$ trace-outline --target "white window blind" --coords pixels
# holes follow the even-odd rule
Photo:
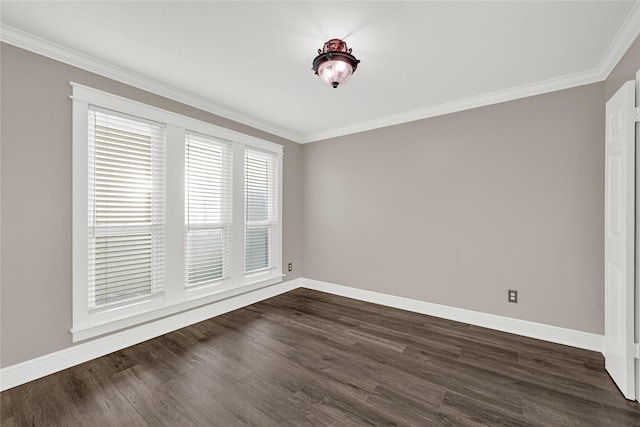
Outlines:
[[[164,274],[165,164],[166,126],[155,122],[89,106],[88,163],[88,239],[88,309],[96,310],[151,296],[162,291]]]
[[[232,151],[230,143],[217,140],[211,137],[187,131],[185,141],[185,286],[189,287],[214,284],[229,276],[231,269],[232,176]]]
[[[245,156],[245,273],[251,273],[275,267],[276,259],[275,255],[278,239],[278,196],[277,192],[278,186],[278,163],[276,154],[247,148]]]

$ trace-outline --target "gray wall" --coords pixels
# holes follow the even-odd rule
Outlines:
[[[633,79],[640,66],[640,38],[630,48],[605,82],[589,85],[305,145],[303,149],[303,260],[305,277],[373,291],[600,334],[604,330],[603,245],[604,199],[604,102],[627,80]],[[519,304],[507,303],[507,289],[519,290]]]
[[[81,83],[284,145],[284,263],[294,263],[294,272],[287,279],[303,276],[381,292],[597,333],[603,333],[603,187],[604,175],[603,124],[604,102],[626,80],[632,79],[640,65],[640,40],[635,43],[605,82],[302,146],[231,121],[4,44],[0,48],[1,125],[0,174],[1,195],[0,366],[4,367],[71,346],[71,108],[69,80]],[[520,290],[520,304],[506,304],[506,288]]]
[[[303,248],[305,277],[420,300],[596,333],[603,332],[603,263],[604,123],[603,83],[599,83],[305,145],[303,151]],[[519,290],[519,304],[507,303],[507,289]]]
[[[284,148],[283,264],[294,263],[294,271],[287,274],[287,280],[299,277],[301,270],[301,161],[302,147],[298,144],[87,72],[2,43],[0,48],[1,107],[1,237],[0,366],[4,367],[71,346],[72,285],[71,278],[71,172],[71,106],[69,81],[73,81],[281,144]]]

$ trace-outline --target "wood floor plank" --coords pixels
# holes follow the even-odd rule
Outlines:
[[[377,387],[377,382],[369,375],[362,375],[361,368],[349,355],[338,354],[325,342],[308,338],[313,331],[294,321],[286,323],[286,327],[275,328],[269,327],[263,328],[261,324],[252,324],[245,332],[253,336],[253,341],[269,349],[282,349],[282,344],[286,347],[283,356],[313,372],[321,373],[325,376],[347,383],[357,388],[370,391]],[[348,339],[349,344],[354,342]],[[221,322],[227,321],[221,318]],[[279,320],[277,324],[283,321]]]
[[[626,401],[606,373],[601,354],[309,290],[299,289],[176,331],[0,393],[0,425],[9,426],[295,426],[411,425],[417,426],[521,426],[640,427],[640,404]]]
[[[211,425],[211,421],[187,401],[168,387],[159,387],[155,384],[148,382],[157,379],[144,370],[138,370],[134,367],[117,373],[113,379],[114,383],[127,400],[131,404],[150,426],[206,426]]]
[[[315,340],[310,338],[316,332],[303,327],[301,332],[307,337],[303,342],[305,349],[311,352],[298,358],[310,370],[319,368],[325,376],[336,378],[344,378],[347,383],[355,387],[372,391],[378,386],[378,382],[391,389],[399,388],[405,393],[412,393],[420,395],[423,400],[434,401],[439,403],[444,395],[444,390],[434,385],[416,378],[410,373],[405,372],[400,366],[392,363],[401,354],[385,345],[378,346],[376,350],[372,344],[367,348],[357,345],[370,343],[370,340],[365,340],[362,344],[357,342],[352,345],[347,345],[343,342],[334,340],[329,337],[317,336]],[[382,352],[386,350],[390,352],[392,356],[381,356]],[[294,328],[301,325],[289,325]]]
[[[195,368],[184,357],[176,354],[157,340],[150,340],[105,356],[105,360],[114,374],[123,370],[135,367],[139,370],[143,369],[152,371],[154,375],[159,383],[164,383]]]
[[[281,426],[323,426],[332,424],[331,420],[328,420],[323,417],[318,417],[315,408],[306,405],[299,399],[256,374],[252,374],[247,376],[233,385],[228,389],[239,399],[246,399],[253,405],[272,418]]]
[[[65,396],[69,399],[68,407],[73,408],[81,425],[94,425],[119,427],[123,425],[138,426],[146,426],[147,424],[135,409],[118,390],[111,381],[111,377],[108,372],[108,367],[99,360],[95,363],[85,363],[63,371],[56,375]]]
[[[443,406],[461,414],[473,421],[492,426],[517,427],[527,427],[537,425],[532,421],[528,420],[523,416],[518,416],[504,410],[488,406],[477,400],[448,391],[443,402]]]
[[[365,402],[374,407],[382,410],[398,419],[400,425],[432,425],[437,424],[439,420],[436,414],[437,409],[442,405],[440,403],[436,404],[425,400],[423,396],[398,392],[387,388],[383,386],[378,386],[369,396]],[[443,401],[444,397],[438,400]],[[424,410],[429,407],[431,410]]]
[[[228,388],[197,371],[193,370],[171,381],[167,385],[170,389],[175,391],[208,418],[213,425],[221,427],[232,426],[253,426],[278,427],[277,421],[273,420],[264,413],[255,408],[248,400],[240,398],[229,392]]]
[[[293,393],[309,382],[315,383],[322,382],[333,388],[356,399],[364,401],[368,395],[368,391],[374,387],[367,382],[363,386],[350,383],[350,377],[339,374],[331,375],[320,365],[313,362],[316,355],[313,348],[306,347],[304,340],[301,343],[302,349],[293,349],[289,345],[264,337],[260,342],[249,340],[243,342],[241,346],[230,346],[221,350],[222,357],[229,357],[235,360],[241,360],[247,365],[252,367],[252,371],[258,374],[263,378],[278,384]],[[328,356],[322,356],[322,360],[327,360]],[[284,371],[288,375],[281,375]]]
[[[182,357],[197,369],[205,373],[213,378],[221,384],[230,385],[247,375],[251,373],[250,368],[239,363],[224,358],[220,358],[213,347],[205,341],[198,340],[194,341],[188,338],[188,333],[193,330],[191,327],[164,336],[159,338],[164,345],[178,352],[182,352]]]
[[[603,404],[603,407],[608,416],[611,421],[611,425],[616,427],[623,426],[631,426],[636,427],[640,426],[640,415],[638,411],[638,403],[634,403],[626,401],[624,404],[620,404],[613,406],[607,404]]]
[[[607,415],[602,405],[594,404],[576,404],[571,407],[564,405],[556,405],[554,401],[549,399],[538,399],[529,397],[524,403],[524,413],[527,419],[535,420],[540,426],[571,426],[580,427],[586,425],[596,425],[604,427],[612,427],[616,426]]]
[[[1,393],[2,395],[11,394],[9,398],[3,397],[3,399],[10,399],[11,409],[5,404],[2,408],[3,412],[8,409],[11,414],[11,423],[20,426],[81,426],[79,410],[72,405],[72,399],[62,392],[63,388],[60,383],[60,377],[56,375],[51,375]],[[61,408],[68,408],[62,412]]]
[[[317,407],[322,409],[323,413],[331,414],[332,418],[337,420],[337,423],[330,420],[330,425],[400,425],[401,423],[391,414],[378,407],[373,406],[367,403],[343,394],[335,389],[325,387],[322,383],[313,384],[309,384],[301,389],[296,393],[296,397],[301,399],[311,407]]]

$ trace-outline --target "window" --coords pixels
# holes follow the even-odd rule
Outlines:
[[[164,240],[164,164],[165,126],[90,106],[89,111],[88,152],[88,211],[89,215],[88,228],[88,305],[90,309],[103,308],[151,296],[161,292],[163,284]]]
[[[245,210],[246,214],[245,233],[245,272],[250,273],[275,267],[275,260],[274,253],[277,236],[277,159],[273,154],[247,148],[245,156]]]
[[[216,140],[210,137],[187,132],[185,148],[186,165],[185,176],[185,286],[195,286],[213,284],[230,275],[232,205],[231,194],[231,148],[229,143]]]
[[[281,175],[282,147],[275,144],[73,83],[73,341],[78,341],[205,306],[220,300],[282,281],[281,256]]]

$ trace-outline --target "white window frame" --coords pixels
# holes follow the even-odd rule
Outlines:
[[[223,242],[222,243],[224,250],[232,246],[228,244],[232,237],[233,231],[233,217],[227,217],[228,212],[232,211],[233,199],[233,193],[232,189],[233,181],[233,163],[227,161],[226,156],[232,157],[233,145],[226,141],[221,141],[208,135],[202,135],[193,131],[189,131],[195,138],[202,137],[210,140],[214,144],[219,144],[222,154],[221,165],[222,169],[221,184],[221,200],[222,204],[221,211],[222,217],[220,221],[194,225],[185,219],[184,229],[185,243],[191,230],[221,230]],[[188,285],[188,273],[185,271],[185,286],[189,286],[189,290],[194,290],[214,286],[218,287],[225,284],[229,279],[231,275],[231,267],[228,262],[231,257],[232,253],[223,253],[222,265],[223,273],[222,277],[214,281]],[[185,250],[185,270],[187,269],[187,250]],[[231,201],[225,196],[230,192]],[[186,206],[188,197],[185,197],[185,208]],[[186,166],[186,151],[185,153],[185,168]],[[187,215],[188,209],[185,209],[185,215]],[[231,171],[226,170],[228,167]]]
[[[282,146],[277,144],[128,99],[72,82],[72,88],[73,112],[72,135],[72,181],[73,203],[72,210],[73,308],[72,337],[75,342],[131,327],[149,321],[206,305],[243,293],[282,282]],[[91,312],[88,305],[88,121],[89,104],[98,107],[166,124],[167,128],[166,165],[165,273],[164,292],[160,296],[130,305]],[[231,257],[231,276],[216,286],[192,289],[185,287],[184,261],[185,169],[185,132],[188,130],[231,142],[233,155],[233,177]],[[275,268],[256,273],[244,274],[244,243],[245,218],[244,199],[244,164],[246,146],[277,154],[278,179],[277,232]]]
[[[97,263],[96,259],[97,241],[100,237],[115,237],[124,234],[144,232],[150,236],[159,235],[161,239],[151,238],[151,244],[152,252],[149,260],[152,265],[164,262],[164,199],[165,164],[166,129],[165,125],[139,119],[141,130],[148,125],[150,131],[155,127],[158,133],[154,139],[151,135],[151,149],[149,161],[159,167],[152,169],[150,178],[157,190],[151,192],[152,201],[149,224],[142,224],[138,222],[134,224],[124,222],[96,224],[98,213],[95,198],[88,208],[89,266],[93,263]],[[162,293],[162,288],[164,269],[152,268],[151,273],[151,286],[150,293],[144,296],[135,296],[129,295],[118,301],[107,302],[100,304],[94,300],[96,283],[98,279],[97,275],[92,275],[90,267],[89,282],[89,310],[95,312],[106,311],[117,306],[131,305],[135,301],[156,298]],[[89,128],[89,165],[88,169],[89,193],[92,193],[91,186],[98,183],[97,164],[99,137],[96,131],[91,138],[92,132]],[[125,121],[137,118],[100,108],[89,107],[89,123],[95,126],[104,125],[105,115],[117,122],[123,117]],[[95,161],[91,162],[92,152],[95,157]],[[99,194],[94,191],[94,197]]]
[[[279,215],[280,206],[276,198],[276,206],[272,206],[268,207],[267,212],[273,214],[267,220],[261,221],[253,221],[249,222],[246,215],[247,211],[245,205],[245,235],[250,228],[266,227],[268,235],[270,233],[268,253],[270,262],[267,266],[259,269],[247,271],[245,261],[245,275],[252,276],[261,275],[266,271],[276,268],[276,266],[281,264],[279,256],[280,250],[278,243],[281,228],[277,228],[280,223],[279,219]],[[276,168],[276,188],[268,188],[275,191],[279,194],[278,184],[281,180],[280,175],[280,166],[277,161],[273,165],[270,161],[273,157],[273,153],[252,149],[252,147],[245,150],[245,160],[249,149],[253,152],[253,156],[258,156],[268,161],[267,169]],[[275,230],[276,240],[274,243],[271,233]],[[271,176],[272,172],[267,172],[267,177]]]

